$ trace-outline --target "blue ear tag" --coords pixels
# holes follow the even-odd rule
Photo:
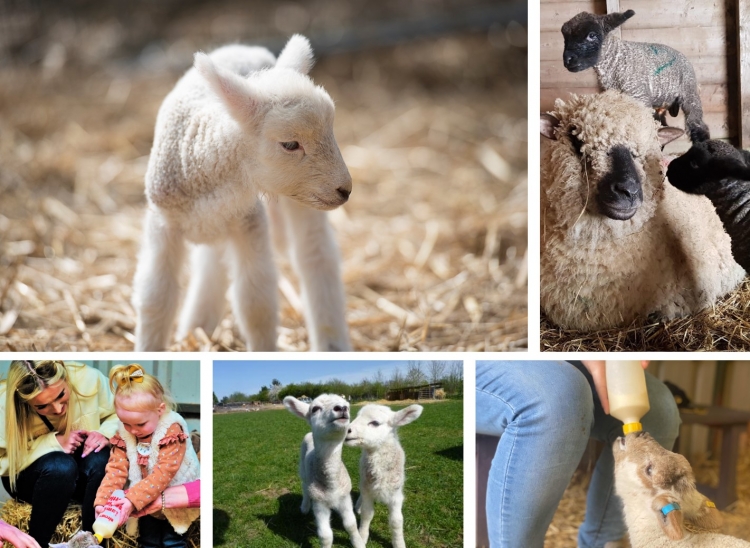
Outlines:
[[[678,503],[671,503],[661,508],[662,515],[666,516],[673,511],[680,510],[681,510],[681,508]]]

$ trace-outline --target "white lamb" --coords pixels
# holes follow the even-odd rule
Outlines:
[[[423,407],[419,405],[411,405],[397,412],[384,405],[368,404],[361,408],[355,420],[351,423],[345,442],[349,446],[360,446],[362,450],[359,467],[360,477],[360,496],[356,506],[361,516],[359,531],[363,541],[368,542],[370,524],[374,516],[374,503],[379,502],[386,504],[388,508],[393,548],[405,548],[402,509],[404,499],[403,488],[405,480],[404,466],[405,455],[398,438],[397,429],[416,420],[422,413]]]
[[[136,351],[163,350],[168,344],[180,295],[178,279],[185,255],[186,241],[197,244],[192,255],[191,281],[177,331],[180,339],[199,326],[211,334],[223,315],[228,279],[223,262],[226,258],[233,285],[231,300],[238,324],[247,344],[254,351],[275,351],[277,335],[277,282],[263,197],[278,207],[290,245],[291,260],[300,279],[311,348],[315,351],[350,350],[337,246],[324,213],[347,202],[353,184],[333,134],[334,105],[329,95],[306,75],[313,64],[312,51],[306,38],[295,34],[277,59],[265,48],[236,45],[225,46],[208,55],[197,52],[193,68],[188,71],[162,103],[156,122],[154,142],[145,180],[148,203],[143,242],[135,277],[133,302],[137,311]]]
[[[632,548],[750,548],[749,542],[711,531],[718,529],[722,520],[720,513],[695,487],[695,480],[689,463],[683,456],[664,449],[648,434],[640,433],[618,438],[613,447],[615,462],[615,490],[623,502],[626,523]],[[690,532],[683,527],[684,522],[690,523],[692,528],[703,532]]]
[[[291,396],[284,397],[283,403],[289,411],[304,419],[310,424],[312,432],[306,434],[301,445],[299,472],[302,481],[303,499],[301,506],[302,513],[307,514],[312,507],[322,548],[331,548],[333,540],[333,532],[330,525],[331,510],[335,510],[341,515],[344,528],[349,533],[352,545],[356,548],[364,548],[365,544],[358,530],[351,497],[351,480],[341,458],[343,444],[350,422],[348,402],[339,396],[328,394],[317,396],[309,405]]]
[[[550,139],[541,167],[541,306],[550,319],[562,328],[592,330],[622,326],[649,316],[667,319],[696,313],[736,287],[745,273],[732,257],[730,240],[708,198],[681,193],[665,183],[665,173],[660,146],[683,132],[676,128],[658,127],[649,108],[615,90],[595,95],[571,96],[567,102],[557,99],[554,112],[541,116],[541,134]]]

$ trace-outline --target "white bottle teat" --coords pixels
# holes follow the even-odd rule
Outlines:
[[[607,389],[611,415],[624,423],[623,428],[624,435],[643,430],[640,420],[650,408],[645,378],[645,374],[640,361],[614,361],[606,360],[606,373]]]
[[[123,490],[117,490],[112,493],[103,510],[98,516],[93,525],[94,536],[100,544],[104,538],[111,538],[114,534],[120,520],[120,507],[112,505],[112,502],[124,499],[125,495]]]

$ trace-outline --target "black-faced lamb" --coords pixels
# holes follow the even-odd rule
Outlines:
[[[290,396],[284,398],[283,403],[289,411],[307,421],[312,431],[306,434],[301,445],[299,472],[302,483],[303,497],[300,509],[304,515],[312,508],[322,548],[332,548],[333,534],[330,523],[331,511],[336,510],[341,516],[344,528],[349,534],[353,548],[365,548],[365,543],[362,539],[358,530],[351,497],[351,480],[342,460],[342,449],[350,424],[349,406],[345,399],[337,395],[324,394],[317,397],[309,404]]]
[[[602,15],[581,12],[565,23],[561,29],[565,43],[563,58],[565,67],[572,72],[579,72],[593,67],[603,89],[615,89],[635,98],[647,106],[657,109],[659,118],[666,126],[665,111],[675,116],[681,106],[685,114],[687,131],[693,143],[710,139],[708,126],[703,122],[703,112],[694,70],[691,64],[683,54],[663,44],[622,41],[610,32],[636,14],[632,9],[622,13],[613,13]]]
[[[369,404],[360,409],[355,420],[351,422],[345,441],[346,445],[363,448],[359,464],[360,482],[360,496],[356,506],[360,513],[360,534],[365,544],[369,536],[369,527],[374,515],[375,502],[384,503],[388,508],[392,544],[394,548],[405,548],[402,507],[404,500],[403,488],[405,481],[405,455],[398,438],[397,429],[414,421],[422,414],[423,407],[415,404],[395,412],[385,405]]]
[[[614,442],[613,449],[615,461],[615,489],[618,496],[622,499],[626,523],[632,548],[750,548],[750,542],[714,532],[721,525],[722,519],[720,513],[708,499],[697,491],[691,467],[684,456],[665,450],[648,434],[642,432],[619,438]],[[684,528],[686,523],[691,525],[690,530]]]
[[[739,150],[728,143],[716,140],[711,140],[694,144],[687,152],[670,163],[667,172],[668,179],[673,186],[687,193],[704,195],[709,198],[731,239],[731,247],[734,258],[746,271],[750,269],[750,152]]]
[[[144,226],[143,243],[135,276],[133,300],[137,314],[135,350],[163,350],[168,343],[179,300],[179,274],[185,258],[186,242],[194,243],[190,285],[179,324],[178,337],[183,337],[199,326],[210,335],[223,316],[228,279],[232,280],[231,300],[238,325],[250,351],[271,351],[276,349],[278,315],[277,279],[263,198],[278,206],[283,218],[292,264],[299,275],[311,349],[315,351],[350,350],[338,250],[325,213],[347,202],[353,184],[333,134],[334,105],[329,95],[307,76],[313,62],[311,46],[303,36],[293,36],[277,59],[265,48],[236,45],[222,47],[209,55],[197,53],[192,67],[164,100],[157,117],[154,141],[145,179],[148,204]]]
[[[572,96],[567,102],[557,99],[555,111],[541,116],[541,133],[551,140],[545,148],[541,169],[541,306],[550,319],[561,327],[588,331],[627,325],[636,319],[657,318],[669,319],[694,313],[710,305],[737,286],[744,276],[744,271],[732,258],[730,240],[707,197],[684,194],[665,182],[661,145],[681,134],[680,129],[659,127],[648,109],[634,99],[613,90],[594,95]]]

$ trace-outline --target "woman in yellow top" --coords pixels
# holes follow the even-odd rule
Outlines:
[[[79,364],[68,364],[54,360],[18,360],[11,363],[6,381],[0,383],[0,474],[5,489],[15,498],[33,505],[28,533],[42,546],[47,546],[70,501],[74,499],[82,504],[82,529],[90,531],[94,521],[94,500],[109,457],[109,439],[116,433],[118,422],[106,377],[98,370]]]

